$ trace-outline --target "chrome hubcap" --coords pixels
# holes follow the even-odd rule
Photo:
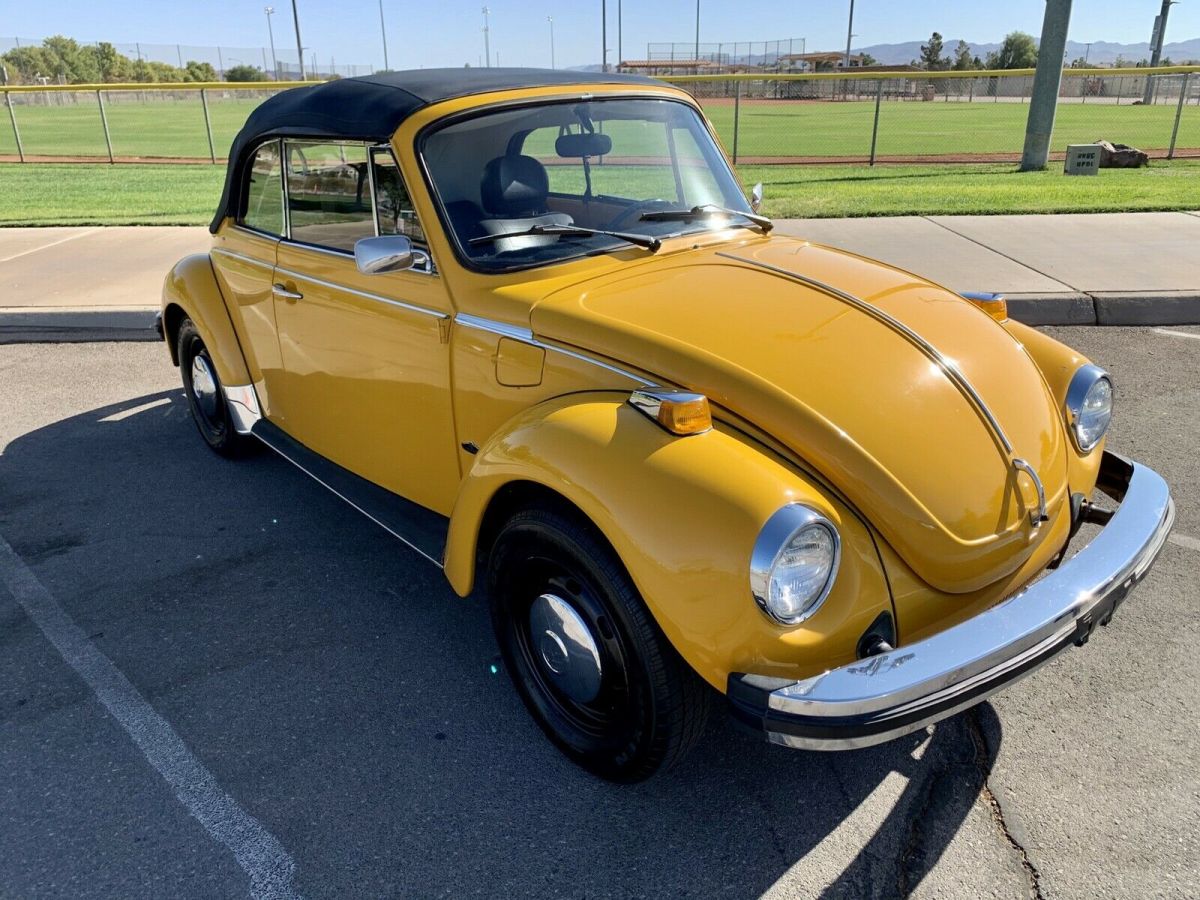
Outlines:
[[[556,595],[547,593],[539,596],[532,604],[529,617],[535,659],[543,672],[563,693],[578,703],[588,703],[597,697],[601,688],[602,670],[598,646],[585,621],[568,602]]]
[[[198,355],[193,358],[191,370],[193,393],[202,412],[210,419],[215,419],[218,408],[218,391],[216,379],[206,359],[202,355]]]

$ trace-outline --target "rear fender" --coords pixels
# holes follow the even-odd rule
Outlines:
[[[565,396],[534,406],[516,417],[481,449],[465,479],[451,517],[445,563],[449,582],[463,597],[472,590],[478,559],[489,550],[479,540],[489,510],[504,487],[529,483],[562,496],[586,516],[615,550],[667,638],[700,675],[723,692],[730,671],[800,678],[853,660],[858,640],[879,614],[892,606],[871,534],[858,518],[769,451],[740,433],[720,425],[705,434],[681,437],[669,434],[626,403],[628,394],[601,392]],[[841,567],[833,589],[819,611],[799,626],[779,627],[758,609],[749,590],[749,562],[754,542],[767,519],[783,504],[805,502],[829,517],[839,528],[843,542]]]
[[[221,383],[226,386],[247,385],[252,381],[208,254],[194,254],[181,259],[166,276],[162,292],[163,331],[173,363],[178,365],[177,342],[179,328],[185,316],[193,321],[213,360]]]

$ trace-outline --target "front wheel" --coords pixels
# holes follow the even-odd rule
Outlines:
[[[184,319],[179,328],[177,343],[177,356],[186,397],[194,420],[201,435],[210,448],[222,455],[232,457],[243,455],[251,448],[251,440],[235,430],[225,399],[224,393],[211,356],[192,320]]]
[[[636,782],[678,762],[703,732],[710,701],[705,686],[665,639],[613,551],[590,525],[571,513],[552,509],[531,509],[514,515],[499,533],[491,552],[489,597],[493,624],[504,662],[523,701],[547,736],[570,758],[596,775],[618,782]]]

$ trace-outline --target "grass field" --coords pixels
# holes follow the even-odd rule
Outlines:
[[[860,166],[830,165],[786,166],[741,166],[737,172],[746,185],[762,180],[766,194],[765,213],[777,217],[824,217],[917,214],[987,214],[1200,209],[1200,161],[1174,161],[1139,170],[1105,170],[1093,178],[1066,178],[1058,170],[1036,173],[1018,173],[1010,165]],[[145,224],[207,224],[219,199],[225,167],[205,165],[0,164],[0,225]]]
[[[1028,107],[1014,102],[993,103],[985,98],[972,102],[885,102],[881,110],[878,149],[880,156],[1017,153],[1021,150]],[[741,103],[738,148],[740,157],[857,157],[869,153],[874,107],[872,102],[757,101]],[[143,102],[138,95],[111,95],[107,108],[114,154],[119,157],[143,156],[205,158],[210,154],[199,96],[182,100],[147,93]],[[1101,138],[1159,151],[1169,146],[1176,104],[1148,106],[1070,103],[1059,106],[1052,148],[1062,151],[1068,143],[1086,143]],[[54,95],[55,106],[16,105],[16,114],[25,150],[28,155],[107,156],[95,94]],[[215,93],[209,103],[216,156],[224,156],[237,130],[260,100],[246,98],[226,99]],[[703,102],[727,149],[732,150],[734,108],[728,100]],[[1177,146],[1200,152],[1200,107],[1189,105],[1182,116]],[[0,155],[16,154],[13,133],[0,115]]]

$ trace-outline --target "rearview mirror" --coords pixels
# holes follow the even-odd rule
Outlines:
[[[752,211],[756,213],[759,211],[763,200],[763,184],[759,182],[754,185],[752,190],[750,203]]]
[[[354,246],[354,254],[358,270],[364,274],[379,274],[410,269],[419,265],[424,265],[428,258],[424,252],[414,248],[410,239],[402,235],[387,235],[359,239]]]
[[[579,158],[597,156],[602,156],[610,152],[612,148],[612,140],[610,136],[602,133],[569,133],[558,136],[555,145],[557,155],[566,158]]]

